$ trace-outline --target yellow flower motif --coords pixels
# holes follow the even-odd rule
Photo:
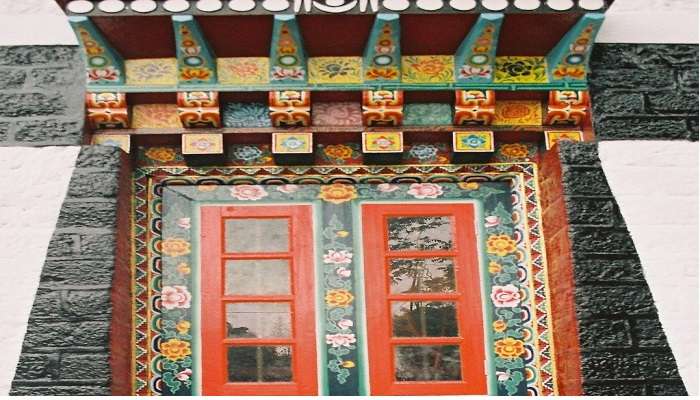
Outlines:
[[[333,307],[345,307],[352,303],[354,297],[348,290],[344,289],[334,289],[330,290],[326,293],[325,300],[327,305]]]
[[[183,262],[179,264],[178,264],[176,268],[176,269],[180,274],[185,275],[189,274],[191,273],[191,269],[188,264],[189,263]]]
[[[155,161],[164,162],[171,161],[175,159],[176,155],[175,151],[171,148],[165,147],[151,147],[145,152],[145,156]]]
[[[572,77],[576,79],[582,79],[585,75],[585,71],[584,67],[569,67],[561,66],[553,72],[553,77],[559,78]]]
[[[514,252],[516,249],[516,242],[511,238],[507,235],[491,235],[487,240],[487,252],[491,254],[495,254],[501,257],[505,256],[510,253]]]
[[[494,321],[492,325],[495,332],[503,332],[505,331],[507,326],[505,322],[501,320],[496,320],[498,321]]]
[[[347,360],[349,361],[344,361],[342,364],[343,367],[347,368],[351,368],[355,367],[355,363],[352,361],[351,361]]]
[[[206,80],[210,78],[211,73],[208,68],[185,68],[181,70],[181,78],[184,80]]]
[[[336,236],[343,238],[348,236],[350,232],[343,230],[336,232]]]
[[[336,145],[329,145],[325,147],[323,151],[329,158],[333,158],[341,160],[346,160],[351,158],[353,150],[349,146],[342,144]]]
[[[460,182],[459,184],[458,182],[458,187],[465,190],[476,190],[479,188],[479,184],[475,182]]]
[[[176,327],[176,331],[177,330],[179,334],[184,335],[188,333],[191,326],[190,322],[189,322],[185,320],[181,320],[177,323]]]
[[[161,242],[161,249],[162,253],[168,256],[175,257],[190,254],[190,243],[185,240],[181,238],[167,238]]]
[[[334,184],[322,186],[319,192],[318,198],[322,199],[322,200],[336,204],[340,204],[357,198],[357,194],[356,190],[353,186],[344,184],[337,183]]]
[[[521,356],[525,352],[524,343],[520,340],[515,339],[510,337],[506,337],[495,342],[495,352],[499,357],[512,359]]]
[[[502,269],[502,267],[501,265],[497,263],[492,261],[493,262],[489,262],[488,266],[488,270],[491,274],[495,274],[499,273]]]
[[[161,344],[160,347],[161,354],[166,358],[171,361],[178,361],[182,359],[191,354],[191,350],[190,343],[182,341],[178,339],[169,339],[169,340]]]
[[[366,79],[371,80],[385,79],[390,80],[398,77],[398,70],[392,67],[384,68],[375,68],[377,67],[369,69],[366,73]]]
[[[528,156],[529,152],[527,146],[523,144],[519,143],[514,143],[510,144],[506,144],[500,147],[500,151],[502,155],[513,158],[524,158]]]
[[[198,191],[203,192],[211,192],[216,190],[217,189],[217,185],[209,184],[205,184],[207,185],[198,185],[196,186]]]

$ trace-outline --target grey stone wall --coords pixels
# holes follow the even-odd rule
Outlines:
[[[642,267],[633,242],[602,170],[595,143],[561,143],[559,148],[562,165],[562,177],[566,209],[569,219],[569,237],[571,242],[574,270],[575,300],[582,360],[583,390],[585,395],[683,395],[687,394],[677,369],[676,363],[661,326],[651,292],[644,278]]]
[[[0,146],[11,146],[82,145],[85,83],[84,74],[84,64],[77,46],[11,46],[0,48]]]
[[[129,171],[124,153],[118,148],[99,146],[82,146],[49,248],[29,322],[11,391],[12,395],[90,395],[129,394],[121,385],[128,385],[130,381],[113,382],[114,373],[130,369],[128,317],[124,315],[130,303],[128,271],[129,259]],[[116,356],[110,364],[110,354]],[[117,286],[122,290],[111,290]]]
[[[591,59],[591,72],[589,79],[595,130],[598,138],[602,140],[629,139],[677,139],[698,140],[698,44],[596,44]]]

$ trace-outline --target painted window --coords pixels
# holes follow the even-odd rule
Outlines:
[[[201,295],[203,395],[312,395],[317,393],[316,362],[316,339],[314,309],[314,275],[312,214],[310,205],[272,206],[202,206],[202,286]]]
[[[482,308],[473,205],[469,204],[364,204],[362,208],[366,287],[368,341],[371,394],[379,395],[486,394],[485,358]]]

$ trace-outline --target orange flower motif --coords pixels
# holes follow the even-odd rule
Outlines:
[[[178,339],[171,339],[165,342],[160,345],[161,354],[170,361],[178,361],[182,359],[191,354],[191,350],[190,343],[182,341]]]
[[[366,73],[366,77],[371,80],[386,79],[388,80],[396,78],[398,76],[398,72],[396,68],[370,68]]]
[[[189,274],[191,273],[191,269],[187,262],[183,262],[179,264],[178,264],[176,268],[176,269],[180,274],[185,275]]]
[[[429,59],[422,59],[415,63],[411,64],[411,67],[421,73],[428,75],[437,75],[444,71],[446,67],[445,63],[441,60],[436,58],[431,58]]]
[[[344,160],[351,158],[352,154],[352,148],[346,145],[339,144],[337,145],[330,145],[325,147],[324,152],[328,157],[337,159]]]
[[[166,147],[151,147],[145,152],[145,156],[153,160],[161,162],[168,162],[174,160],[176,156],[176,154],[174,150],[170,148]]]
[[[509,337],[506,338],[502,339],[495,342],[495,352],[499,357],[504,358],[516,358],[520,356],[525,352],[524,343],[520,340]]]
[[[190,243],[185,240],[181,238],[168,238],[163,240],[161,244],[161,249],[162,253],[168,256],[175,257],[190,254]]]
[[[188,333],[191,326],[190,322],[189,322],[185,320],[180,320],[176,325],[176,327],[175,327],[179,334],[184,335]]]
[[[488,266],[488,270],[491,274],[495,274],[499,273],[502,269],[502,267],[501,265],[497,263],[492,261],[493,262],[489,262]]]
[[[336,204],[340,204],[357,198],[357,194],[356,190],[353,186],[344,184],[336,183],[337,184],[326,185],[321,187],[319,193],[318,198],[331,203]]]
[[[348,290],[344,289],[334,289],[330,290],[326,293],[325,300],[327,305],[333,307],[345,307],[351,304],[354,298],[354,297]]]
[[[501,257],[505,256],[510,253],[514,252],[516,249],[516,242],[511,238],[507,235],[491,235],[487,240],[487,252],[491,254],[495,254]]]
[[[507,144],[501,146],[500,151],[502,155],[513,158],[523,158],[528,156],[529,152],[527,146],[523,144],[517,143]]]
[[[181,70],[181,78],[185,80],[208,80],[211,75],[210,69],[205,68],[185,68]]]
[[[494,321],[492,325],[494,331],[497,332],[503,332],[506,330],[507,326],[505,322],[501,320],[496,320],[498,321]]]
[[[578,79],[582,79],[585,75],[585,69],[582,67],[563,67],[563,66],[556,69],[553,73],[554,76],[558,78],[572,77]]]
[[[465,190],[476,190],[479,188],[479,184],[475,182],[460,182],[459,184],[458,182],[458,187]]]

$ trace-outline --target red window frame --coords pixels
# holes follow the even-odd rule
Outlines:
[[[202,225],[201,246],[201,273],[202,375],[203,395],[317,395],[315,311],[314,260],[311,205],[274,206],[205,206],[201,208]],[[228,382],[227,369],[227,348],[231,345],[245,346],[266,345],[289,345],[292,349],[291,369],[293,382],[272,382],[266,383]],[[226,338],[225,304],[233,302],[289,302],[291,306],[292,335],[288,338]],[[276,259],[289,259],[291,295],[225,295],[225,260]],[[237,218],[287,218],[289,222],[289,252],[261,253],[225,253],[225,220]]]
[[[362,204],[364,266],[366,295],[368,341],[371,395],[432,395],[487,394],[487,380],[485,374],[485,351],[480,279],[473,204],[445,203],[441,204]],[[457,303],[458,337],[392,337],[391,300],[425,301],[438,300],[448,300]],[[395,380],[393,348],[398,345],[460,345],[461,381],[424,381],[408,382]],[[452,257],[454,261],[456,288],[454,293],[414,293],[391,294],[388,259],[396,257],[415,257],[419,258],[442,257]],[[451,216],[453,223],[453,249],[429,251],[388,251],[388,218],[405,216]]]

